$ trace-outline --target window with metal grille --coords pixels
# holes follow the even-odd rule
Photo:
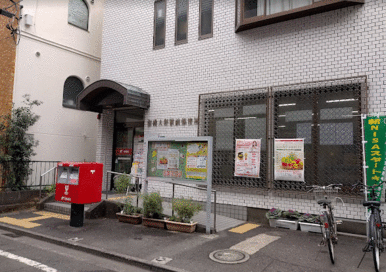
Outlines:
[[[72,25],[73,25],[85,30],[88,30],[89,16],[89,10],[87,5],[85,1],[81,0],[71,0],[69,1],[68,10],[68,23]]]
[[[213,161],[213,183],[224,185],[235,185],[251,187],[266,187],[267,175],[267,139],[266,135],[267,105],[268,89],[254,90],[200,95],[200,121],[199,128],[201,136],[212,136],[214,144]],[[262,139],[261,146],[261,155],[260,178],[256,179],[243,177],[234,177],[234,170],[235,148],[235,139]]]
[[[154,29],[153,44],[153,48],[156,49],[160,49],[165,47],[166,24],[166,0],[159,0],[154,2]]]
[[[353,184],[362,180],[362,173],[361,112],[361,84],[348,84],[350,85],[323,86],[312,88],[274,92],[274,138],[305,138],[305,181],[307,185],[313,184],[326,185],[333,183],[340,183],[346,185]],[[288,188],[286,182],[275,181],[274,186],[278,188]]]
[[[176,3],[176,25],[175,40],[175,44],[182,44],[187,42],[188,28],[188,15],[189,1],[187,0],[177,0]]]
[[[77,96],[84,88],[82,81],[76,77],[72,76],[67,78],[64,84],[63,95],[63,101],[62,103],[63,107],[74,108],[76,108],[76,98]]]
[[[305,186],[313,184],[326,185],[333,183],[343,183],[346,194],[352,194],[351,185],[361,181],[363,176],[362,162],[361,113],[366,113],[366,77],[275,87],[257,90],[238,91],[200,95],[199,122],[199,136],[212,136],[214,140],[213,165],[213,183],[218,185],[256,187],[262,188],[266,187],[285,190],[305,190]],[[273,144],[274,138],[282,139],[305,138],[305,183],[294,181],[273,181]],[[235,139],[262,139],[260,178],[234,177]]]

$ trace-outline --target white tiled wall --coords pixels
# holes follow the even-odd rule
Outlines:
[[[108,0],[105,6],[101,77],[126,83],[140,87],[151,95],[151,105],[145,116],[145,137],[166,136],[197,136],[197,125],[147,127],[147,120],[161,120],[173,118],[198,118],[199,94],[266,87],[360,76],[367,76],[369,105],[370,112],[385,114],[385,66],[386,0],[367,0],[365,4],[262,27],[238,33],[234,33],[235,17],[235,2],[227,0],[214,0],[214,31],[213,38],[198,41],[198,24],[199,0],[189,0],[189,21],[188,44],[174,46],[175,1],[167,1],[167,19],[166,45],[164,49],[153,50],[153,26],[154,0],[132,1]],[[218,194],[218,203],[264,208],[297,209],[302,212],[316,212],[318,208],[315,203],[308,200],[240,193],[223,193]],[[364,220],[363,208],[358,204],[337,205],[337,216]],[[170,194],[170,188],[161,184],[151,183],[148,188],[161,191],[163,195]],[[197,199],[205,199],[204,194],[192,191],[187,194]]]

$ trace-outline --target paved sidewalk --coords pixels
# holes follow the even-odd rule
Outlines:
[[[209,235],[198,233],[186,234],[122,223],[115,219],[99,219],[85,220],[83,228],[74,228],[69,226],[69,218],[49,213],[39,213],[33,210],[0,215],[0,229],[21,235],[25,235],[92,253],[98,255],[123,261],[145,267],[152,271],[219,271],[223,272],[246,271],[263,272],[285,271],[374,271],[371,253],[367,253],[359,269],[357,266],[363,255],[361,250],[365,242],[364,238],[358,238],[340,235],[338,244],[336,248],[336,264],[332,265],[329,259],[327,247],[317,247],[321,239],[320,234],[309,233],[264,227],[259,227],[253,224],[245,225],[235,230],[225,230],[213,235]],[[235,264],[225,264],[216,262],[210,259],[209,255],[215,251],[232,248],[249,253],[250,257],[246,262]],[[17,226],[7,222],[32,222],[37,224],[30,228],[25,228],[21,225]],[[386,262],[381,254],[381,271],[386,271]],[[216,254],[226,259],[229,253]]]

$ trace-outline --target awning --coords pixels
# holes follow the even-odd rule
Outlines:
[[[132,109],[148,109],[150,105],[150,95],[141,89],[137,87],[109,80],[99,80],[86,87],[77,97],[76,105],[79,110],[98,112],[102,112],[103,109],[117,109],[121,108]]]

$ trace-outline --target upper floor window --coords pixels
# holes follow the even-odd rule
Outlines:
[[[237,5],[236,32],[270,24],[307,16],[336,9],[364,3],[364,0],[237,0]]]
[[[68,17],[68,23],[88,31],[89,12],[87,4],[82,0],[69,0]]]
[[[77,96],[84,88],[82,81],[76,77],[72,76],[71,76],[66,79],[66,80],[64,84],[63,93],[63,101],[62,103],[63,107],[74,108],[76,108],[76,98]]]
[[[164,48],[165,46],[166,23],[166,0],[159,0],[154,3],[155,6],[154,11],[154,29],[153,44],[153,48],[155,49]]]
[[[176,3],[176,26],[175,41],[175,45],[185,43],[187,42],[188,26],[188,15],[189,1],[187,0],[177,0]]]
[[[199,31],[199,39],[203,39],[213,37],[213,10],[214,0],[200,0],[200,10]]]

